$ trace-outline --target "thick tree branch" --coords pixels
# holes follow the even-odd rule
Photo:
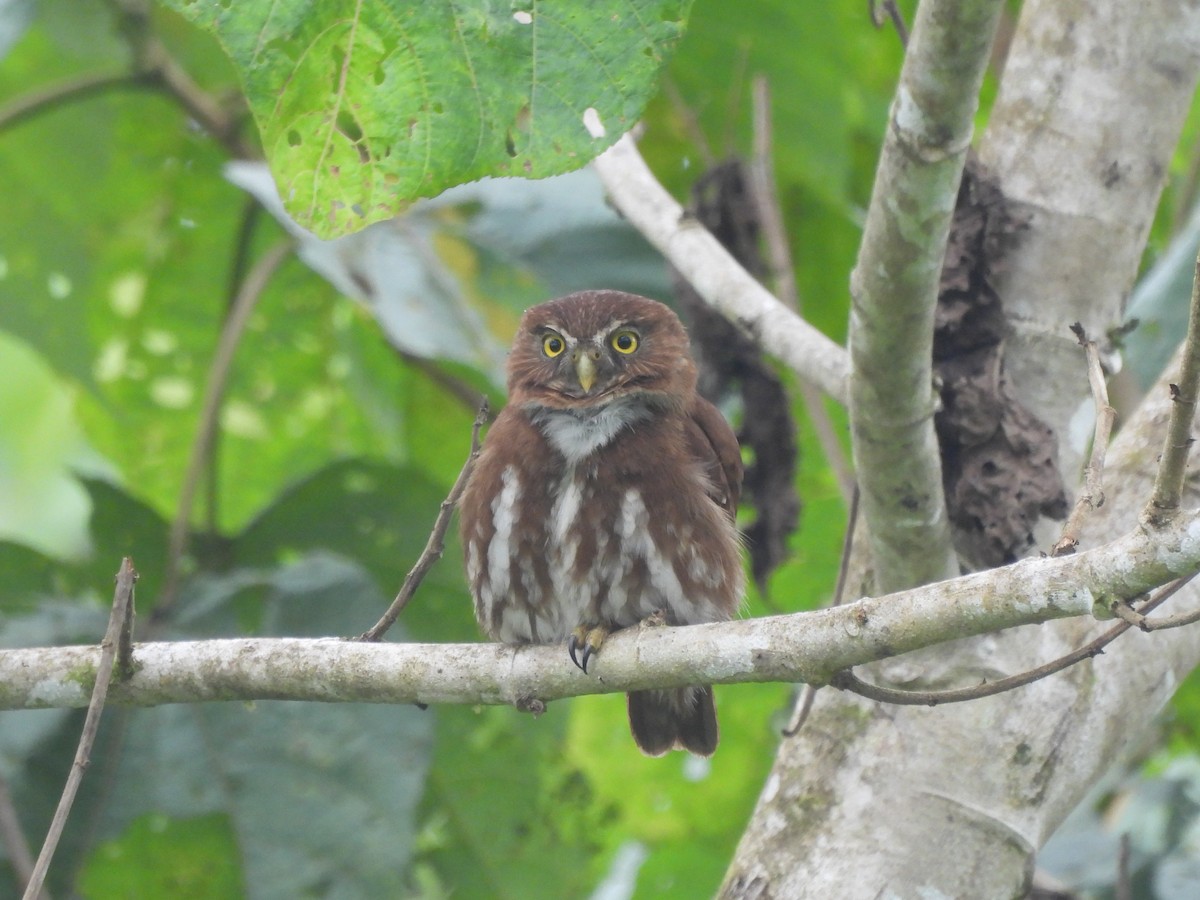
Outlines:
[[[1068,617],[1107,613],[1113,601],[1132,597],[1200,568],[1200,513],[1190,512],[1162,529],[1139,528],[1108,545],[1073,556],[1023,561],[1008,567],[819,611],[682,628],[644,627],[620,631],[608,640],[590,678],[568,663],[563,646],[510,646],[494,644],[377,644],[336,639],[250,639],[141,644],[134,647],[135,675],[111,690],[111,702],[138,705],[219,700],[284,699],[337,702],[512,704],[527,707],[528,701],[692,684],[778,681],[826,684],[838,671],[966,636]],[[95,646],[0,650],[0,709],[84,706],[98,657]]]
[[[709,232],[684,211],[678,202],[663,188],[643,160],[629,133],[592,162],[615,206],[691,283],[704,300],[753,337],[767,352],[783,360],[802,377],[841,402],[846,402],[847,352],[787,308],[743,269]]]
[[[932,371],[932,350],[934,315],[946,244],[982,81],[1002,5],[1001,0],[928,0],[920,5],[891,114],[857,264],[851,276],[851,424],[863,515],[870,538],[877,589],[887,591],[954,576],[958,571],[943,491],[939,449],[933,422],[935,406]]]
[[[1193,631],[1179,629],[1145,636],[1132,630],[1095,659],[1024,688],[1019,703],[1008,695],[939,708],[881,706],[844,693],[820,691],[807,728],[784,742],[731,866],[722,897],[766,896],[810,898],[885,894],[900,884],[943,896],[996,897],[1026,896],[1032,855],[1102,775],[1148,728],[1200,654]],[[1133,4],[1065,4],[1050,0],[1025,0],[981,154],[1017,213],[1030,221],[996,286],[1014,332],[1006,343],[1006,371],[1022,402],[1057,431],[1064,474],[1079,472],[1087,434],[1073,434],[1067,425],[1087,397],[1083,359],[1067,327],[1078,320],[1090,334],[1104,334],[1120,321],[1120,305],[1135,276],[1166,169],[1200,73],[1200,9],[1165,0]],[[891,684],[935,688],[1029,669],[1088,641],[1097,630],[1083,618],[961,642],[882,664],[872,676]],[[1105,503],[1085,524],[1084,542],[1100,543],[1128,530],[1149,496],[1154,458],[1161,448],[1170,403],[1164,386],[1127,420],[1106,458]],[[1180,596],[1183,608],[1195,607],[1199,593],[1193,585]]]

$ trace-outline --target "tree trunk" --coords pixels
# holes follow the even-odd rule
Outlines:
[[[1195,637],[1183,629],[1147,635],[1130,631],[1098,658],[1006,695],[938,708],[884,706],[825,689],[800,734],[784,741],[722,889],[722,897],[1024,897],[1036,852],[1096,780],[1151,723],[1180,680],[1200,659]],[[1080,320],[1095,338],[1116,324],[1141,255],[1167,167],[1200,71],[1200,9],[1193,3],[1090,4],[1027,0],[981,154],[1009,196],[1030,216],[1029,227],[1010,260],[1001,294],[1012,325],[1007,370],[1023,401],[1057,431],[1069,481],[1074,475],[1087,438],[1075,438],[1069,425],[1088,396],[1082,353],[1066,326]],[[1010,631],[896,659],[877,667],[870,677],[898,686],[929,688],[966,685],[1031,668],[1081,645],[1099,626],[1080,621]],[[1162,386],[1123,429],[1105,471],[1107,502],[1084,536],[1089,546],[1131,527],[1149,495],[1170,401]],[[1172,601],[1178,609],[1200,601],[1194,589]]]

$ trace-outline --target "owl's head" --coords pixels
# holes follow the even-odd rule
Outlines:
[[[579,409],[604,406],[621,397],[640,395],[653,405],[681,407],[694,392],[697,372],[690,355],[687,335],[678,317],[665,305],[643,297],[617,291],[585,291],[568,295],[526,310],[508,359],[508,389],[511,403],[561,409]]]

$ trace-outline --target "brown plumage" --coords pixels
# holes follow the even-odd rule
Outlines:
[[[630,626],[661,610],[668,624],[689,624],[730,619],[741,601],[744,582],[734,517],[742,478],[742,463],[734,434],[717,409],[696,393],[696,374],[685,331],[674,313],[656,301],[615,291],[587,291],[527,309],[508,358],[509,403],[492,426],[461,501],[461,531],[477,619],[491,638],[507,642],[568,642],[570,656],[585,672],[608,632]],[[711,687],[696,686],[677,690],[635,692],[628,696],[630,727],[639,748],[654,756],[676,747],[707,756],[715,750],[718,734]]]

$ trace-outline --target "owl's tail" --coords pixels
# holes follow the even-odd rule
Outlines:
[[[682,749],[701,756],[712,756],[718,742],[718,728],[714,700],[711,686],[692,686],[680,689],[639,691],[627,694],[628,715],[632,735],[640,750],[650,756],[660,756],[673,749]]]

